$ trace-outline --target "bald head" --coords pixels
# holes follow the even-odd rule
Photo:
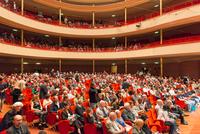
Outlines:
[[[115,112],[111,112],[109,115],[109,117],[111,121],[115,121],[117,117]]]
[[[20,127],[21,124],[23,120],[23,117],[20,115],[15,115],[13,120],[13,124],[16,128]]]
[[[142,128],[144,124],[144,121],[141,119],[136,119],[135,122],[135,126],[139,128]]]

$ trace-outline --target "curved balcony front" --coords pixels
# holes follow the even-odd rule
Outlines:
[[[124,36],[140,34],[153,31],[160,29],[163,29],[176,26],[190,23],[199,22],[200,20],[200,6],[198,5],[197,5],[189,7],[185,8],[171,12],[165,14],[161,16],[159,16],[143,21],[139,24],[141,26],[137,26],[135,25],[139,23],[126,25],[119,27],[107,28],[97,29],[93,28],[93,29],[72,28],[59,25],[54,25],[41,22],[20,15],[12,12],[2,7],[0,7],[1,14],[0,15],[0,22],[7,25],[20,28],[29,31],[37,32],[41,33],[54,35],[59,36],[86,38],[96,38],[113,37]]]

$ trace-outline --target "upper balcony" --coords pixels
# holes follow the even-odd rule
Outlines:
[[[16,13],[14,13],[8,10],[3,7],[0,7],[1,12],[0,17],[0,22],[4,24],[23,29],[29,31],[41,33],[67,37],[92,38],[114,37],[141,34],[148,32],[154,31],[160,29],[165,29],[167,28],[176,26],[200,21],[200,11],[199,13],[200,8],[199,4],[200,2],[199,0],[195,0],[195,1],[188,3],[183,4],[171,9],[169,8],[163,10],[163,15],[159,15],[159,13],[155,13],[155,14],[148,18],[148,16],[146,19],[142,18],[128,22],[124,25],[107,27],[86,27],[82,28],[81,26],[77,28],[78,27],[71,27],[67,25],[60,24],[57,22],[51,21],[53,22],[49,23],[48,20],[44,21],[39,21],[35,19],[34,15],[26,15],[26,14],[23,16]]]

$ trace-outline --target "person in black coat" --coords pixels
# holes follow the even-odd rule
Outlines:
[[[19,88],[14,88],[14,89],[11,94],[12,94],[13,98],[13,105],[14,103],[19,101],[19,98],[22,92],[21,91]]]
[[[12,126],[13,124],[13,119],[15,115],[22,115],[22,110],[23,104],[20,102],[15,102],[12,107],[12,109],[7,112],[4,116],[0,124],[0,132]]]
[[[76,106],[75,112],[78,116],[79,114],[79,118],[83,123],[84,119],[83,114],[85,112],[85,108],[84,108],[82,104],[81,106],[82,103],[83,102],[79,100]]]
[[[54,96],[53,99],[53,101],[51,105],[50,104],[50,109],[48,110],[52,113],[56,113],[55,112],[57,113],[57,111],[63,108],[61,103],[59,102],[58,97],[59,96]]]
[[[98,92],[95,88],[94,82],[93,84],[92,82],[89,92],[90,106],[93,108],[95,108],[98,101]]]
[[[8,83],[3,83],[3,78],[0,77],[0,113],[1,111],[4,103],[5,95],[5,90],[8,86]]]
[[[40,85],[40,90],[39,95],[40,99],[45,99],[48,94],[48,89],[46,85],[46,83]]]

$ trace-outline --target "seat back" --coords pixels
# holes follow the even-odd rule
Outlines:
[[[97,133],[97,128],[95,124],[91,124],[87,123],[84,125],[84,133],[87,134],[97,134],[98,132]]]
[[[68,134],[69,132],[73,132],[74,130],[74,128],[70,126],[70,122],[67,120],[63,120],[59,122],[58,125],[58,130],[60,134]]]

